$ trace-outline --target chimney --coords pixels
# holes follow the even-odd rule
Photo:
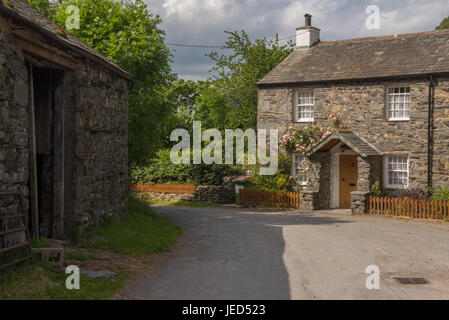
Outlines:
[[[305,18],[305,26],[296,29],[296,49],[307,49],[311,47],[315,44],[320,41],[320,29],[316,28],[312,26],[312,15],[306,13]]]

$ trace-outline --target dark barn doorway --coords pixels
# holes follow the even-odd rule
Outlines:
[[[41,236],[49,238],[63,238],[64,184],[64,72],[60,70],[36,67],[30,66],[30,153],[30,217],[32,233],[34,238]]]

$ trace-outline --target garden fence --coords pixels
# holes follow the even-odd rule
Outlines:
[[[131,190],[135,192],[148,192],[163,193],[186,194],[195,194],[196,186],[192,184],[136,184],[131,186]]]
[[[240,190],[239,197],[240,205],[245,206],[259,206],[279,208],[286,208],[301,209],[301,194],[296,192],[278,192],[260,191],[244,189]]]
[[[423,200],[403,199],[399,198],[377,197],[370,196],[368,200],[369,204],[369,214],[391,215],[396,216],[403,216],[415,218],[436,219],[440,219],[444,220],[449,218],[449,201]]]

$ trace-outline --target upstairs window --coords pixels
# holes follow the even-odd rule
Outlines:
[[[388,120],[393,121],[397,121],[397,120],[401,121],[410,120],[410,104],[411,98],[410,91],[411,93],[410,87],[392,87],[387,89],[388,90],[387,105],[387,109]]]
[[[404,189],[408,187],[409,179],[409,163],[408,156],[403,155],[394,156],[390,156],[386,157],[385,166],[386,170],[385,175],[387,188],[396,189]]]
[[[314,94],[313,89],[309,91],[298,91],[296,95],[296,122],[314,122]]]
[[[301,185],[304,185],[308,183],[308,173],[307,162],[307,158],[300,154],[295,154],[293,155],[294,159],[294,177],[297,183]]]

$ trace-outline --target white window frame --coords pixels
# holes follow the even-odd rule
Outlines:
[[[388,121],[410,121],[411,105],[411,87],[407,85],[395,85],[393,86],[388,86],[386,89],[386,116]],[[403,109],[397,109],[396,113],[402,111],[404,114],[403,116],[396,116],[392,115],[392,106],[396,105],[399,107],[402,103]],[[403,88],[405,92],[401,92]],[[397,90],[400,92],[393,92]],[[407,113],[409,115],[404,115]]]
[[[292,153],[292,163],[293,161],[292,175],[297,183],[300,185],[307,185],[309,181],[309,172],[307,171],[303,173],[301,173],[302,178],[305,178],[303,179],[298,179],[297,175],[298,176],[301,176],[297,174],[298,164],[297,158],[299,157],[302,158],[301,161],[302,163],[302,160],[307,158],[302,154],[298,153],[294,153],[293,155]]]
[[[405,154],[392,154],[384,157],[384,182],[385,180],[384,186],[389,189],[407,189],[409,185],[409,177],[410,169],[409,171],[410,164],[409,155]],[[390,173],[395,173],[395,172],[403,174],[404,172],[406,175],[406,184],[400,184],[390,183]],[[396,167],[399,166],[404,165],[403,161],[399,162],[397,158],[406,158],[406,170]],[[393,162],[396,160],[396,163]],[[391,162],[392,168],[390,165]]]
[[[308,90],[302,90],[296,91],[295,96],[295,121],[298,122],[313,122],[314,120],[314,114],[315,96],[314,91],[315,90],[312,89]],[[301,108],[307,108],[312,110],[310,111],[304,111],[304,113],[311,113],[311,117],[300,117],[301,113]],[[300,96],[301,96],[305,94],[311,94],[311,96],[301,98],[304,100],[310,99],[311,97],[311,102],[300,102]]]

